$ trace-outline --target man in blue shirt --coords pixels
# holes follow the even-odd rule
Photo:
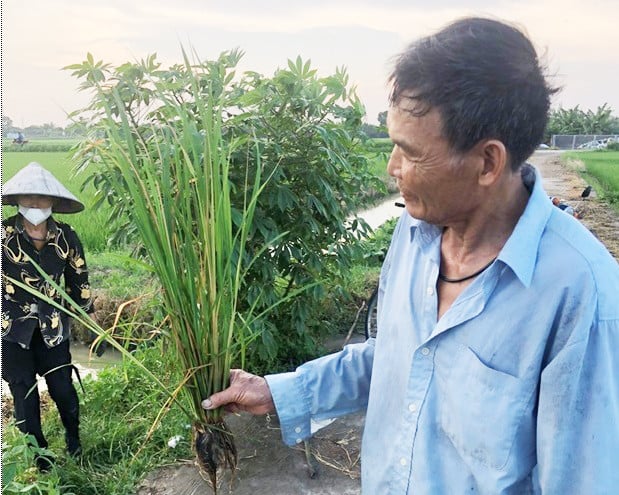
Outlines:
[[[554,208],[542,186],[540,174],[525,162],[542,139],[552,93],[531,43],[518,29],[495,20],[470,18],[455,22],[434,35],[415,42],[398,58],[392,76],[388,128],[394,147],[387,168],[397,181],[406,209],[397,226],[380,278],[378,337],[308,363],[289,373],[260,377],[233,369],[230,388],[203,401],[204,408],[222,407],[259,414],[277,411],[285,443],[295,444],[310,436],[310,422],[367,409],[362,451],[362,484],[365,495],[437,494],[610,494],[619,491],[619,267],[610,254],[578,221]]]

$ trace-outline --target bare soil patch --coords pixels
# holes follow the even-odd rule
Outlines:
[[[364,418],[364,414],[355,414],[340,419],[316,433],[309,443],[310,457],[309,463],[303,442],[292,449],[284,445],[281,438],[281,432],[276,417],[255,417],[245,414],[238,416],[230,416],[227,421],[235,436],[239,457],[239,465],[233,479],[225,478],[217,493],[240,495],[354,495],[360,494],[360,441]],[[147,476],[138,489],[137,495],[185,495],[212,494],[210,486],[200,475],[192,459],[180,465],[164,467]]]

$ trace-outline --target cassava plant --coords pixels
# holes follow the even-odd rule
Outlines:
[[[271,246],[250,266],[241,302],[251,306],[259,295],[258,309],[265,309],[282,296],[316,281],[332,280],[330,284],[318,284],[270,312],[261,322],[260,338],[251,343],[249,367],[255,374],[288,369],[318,354],[317,343],[329,332],[337,330],[330,321],[324,321],[320,309],[346,275],[353,259],[361,255],[357,241],[368,229],[362,220],[353,220],[355,212],[368,206],[368,197],[383,186],[369,171],[367,143],[362,132],[363,107],[344,68],[337,68],[334,74],[323,76],[298,56],[267,77],[252,71],[240,73],[228,84],[220,84],[218,74],[234,71],[241,55],[234,51],[224,53],[215,61],[201,64],[225,102],[224,140],[242,139],[249,135],[257,144],[261,153],[248,156],[245,149],[237,147],[231,154],[230,174],[232,184],[233,219],[238,229],[241,215],[235,209],[247,192],[244,183],[246,173],[253,177],[257,166],[264,167],[263,176],[273,176],[258,198],[248,248],[252,254],[267,243]],[[162,66],[153,54],[141,60],[113,66],[89,56],[81,63],[67,67],[79,81],[83,90],[93,93],[90,105],[74,113],[75,118],[88,120],[90,134],[103,139],[107,133],[106,110],[115,115],[122,111],[138,134],[147,136],[151,127],[173,127],[177,124],[160,100],[184,102],[190,117],[199,120],[195,106],[186,96],[191,93],[194,75],[185,65]],[[85,184],[97,191],[97,200],[109,206],[115,227],[109,229],[112,242],[140,246],[135,224],[126,213],[132,209],[132,201],[115,185],[119,172],[99,159],[97,147],[87,142],[81,148],[78,169],[86,175]],[[208,78],[203,76],[200,84],[205,91]],[[117,89],[116,97],[105,89],[112,86]],[[271,242],[286,231],[286,236]]]

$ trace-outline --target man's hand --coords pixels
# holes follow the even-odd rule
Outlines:
[[[275,408],[270,390],[266,381],[263,377],[256,376],[239,369],[235,369],[230,371],[230,386],[226,390],[214,394],[202,402],[202,408],[209,410],[222,407],[229,412],[235,412],[244,411],[256,415],[261,415],[275,412]]]

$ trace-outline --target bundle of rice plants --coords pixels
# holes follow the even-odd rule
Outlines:
[[[94,145],[105,166],[114,168],[115,186],[130,203],[131,217],[162,287],[162,301],[169,320],[169,335],[185,377],[181,389],[188,399],[188,410],[193,426],[193,446],[199,467],[217,491],[218,473],[225,469],[235,471],[237,455],[233,436],[226,425],[221,410],[206,411],[200,406],[203,399],[228,387],[229,371],[233,364],[244,364],[246,346],[256,337],[252,324],[260,315],[255,315],[256,300],[250,308],[238,301],[246,271],[267,246],[258,253],[247,253],[246,248],[258,197],[267,181],[262,177],[259,152],[252,147],[250,139],[225,140],[222,119],[224,89],[233,77],[223,68],[191,63],[184,50],[184,70],[189,73],[190,89],[175,97],[165,88],[153,87],[152,100],[158,102],[157,117],[150,123],[138,123],[123,101],[120,87],[101,88],[107,98],[101,98],[104,117],[97,128],[105,130],[106,138]],[[250,159],[257,163],[255,177],[245,175],[245,184],[232,184],[230,178],[231,154],[244,146]],[[231,204],[231,187],[245,187],[244,205]]]

